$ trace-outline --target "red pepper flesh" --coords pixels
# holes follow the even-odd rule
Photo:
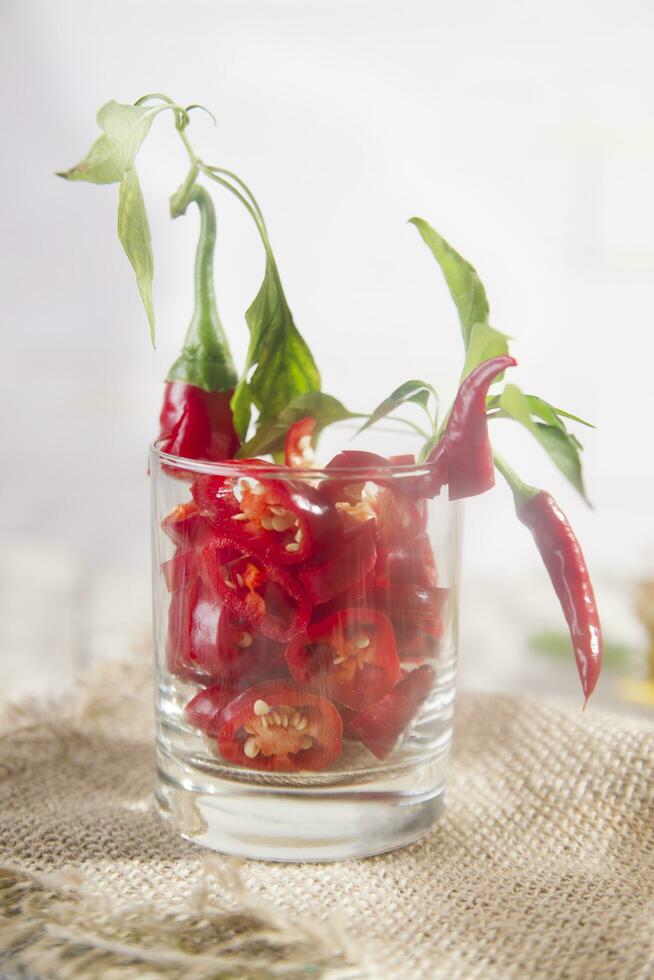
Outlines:
[[[341,541],[337,538],[335,544],[324,554],[300,568],[298,574],[299,579],[312,602],[318,604],[326,602],[338,595],[356,587],[374,567],[376,558],[375,523],[372,519],[360,524],[356,524],[344,533]]]
[[[428,665],[423,665],[407,673],[391,691],[378,701],[348,719],[347,728],[348,734],[354,736],[364,743],[378,759],[383,760],[388,756],[395,746],[400,736],[410,724],[433,689],[436,677],[434,669]]]
[[[516,362],[513,357],[507,355],[487,360],[478,365],[461,383],[442,436],[428,458],[434,467],[429,492],[423,495],[435,496],[441,489],[443,482],[447,482],[449,499],[454,500],[474,496],[485,492],[494,486],[495,479],[492,448],[488,436],[488,424],[486,410],[486,399],[489,387],[498,375],[508,367],[515,366]]]
[[[311,467],[314,462],[314,456],[312,444],[312,439],[316,425],[316,420],[308,415],[290,426],[285,441],[284,448],[285,462],[288,467]]]
[[[238,690],[222,684],[217,684],[200,691],[186,706],[184,713],[187,721],[192,725],[200,729],[208,736],[217,736],[221,723],[222,712],[239,694]]]
[[[582,689],[587,703],[595,687],[601,670],[603,640],[598,610],[587,566],[579,543],[567,519],[551,495],[542,490],[530,495],[515,493],[517,518],[531,531],[563,610],[569,628]]]
[[[298,480],[289,481],[258,478],[253,467],[252,476],[223,477],[200,475],[192,485],[192,493],[200,512],[211,524],[218,536],[245,551],[266,556],[278,564],[296,564],[304,561],[327,544],[338,538],[342,532],[341,524],[335,511],[315,488]]]
[[[165,385],[163,405],[160,416],[160,430],[157,447],[166,453],[187,459],[217,461],[232,458],[238,450],[240,442],[234,428],[230,401],[234,390],[220,391],[207,391],[183,381],[168,381]],[[171,468],[170,473],[177,475]]]
[[[276,680],[253,686],[228,705],[221,714],[221,725],[218,734],[219,752],[229,762],[259,770],[283,772],[323,770],[332,764],[342,750],[342,721],[334,705],[324,698],[300,689],[288,680]]]
[[[400,665],[392,628],[385,616],[373,610],[358,607],[344,609],[319,622],[310,624],[305,633],[290,644],[286,652],[286,659],[293,678],[299,684],[349,707],[361,708],[377,700],[395,685],[400,676]]]
[[[281,643],[287,643],[304,630],[310,618],[311,604],[304,590],[292,574],[282,567],[278,567],[261,556],[243,554],[226,562],[221,559],[220,543],[213,543],[203,549],[200,561],[202,579],[224,604],[234,618],[260,631],[266,636]]]

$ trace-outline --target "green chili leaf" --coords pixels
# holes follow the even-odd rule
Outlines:
[[[94,143],[85,158],[72,168],[57,175],[70,180],[79,180],[102,184],[120,181],[125,173],[132,167],[140,146],[147,135],[155,115],[162,107],[154,107],[120,104],[113,100],[101,107],[97,115],[97,121],[104,132]]]
[[[137,174],[135,168],[129,168],[121,179],[119,190],[118,219],[118,235],[135,273],[138,286],[149,322],[151,341],[155,345],[155,325],[152,292],[153,270],[153,258],[148,220]]]
[[[565,429],[562,419],[565,418],[576,422],[590,428],[596,428],[593,424],[581,418],[566,411],[553,406],[540,397],[532,395],[526,395],[530,408],[532,414],[537,416],[548,424],[552,424]]]
[[[297,396],[275,417],[260,422],[253,437],[243,445],[237,455],[242,459],[276,452],[283,448],[286,435],[291,425],[303,418],[310,416],[316,420],[315,435],[334,422],[361,417],[360,413],[352,413],[336,398],[321,392],[313,392]]]
[[[525,394],[531,414],[548,424],[567,431],[563,419],[569,419],[590,428],[596,428],[593,424],[573,414],[552,405],[538,396]],[[500,394],[487,397],[487,408],[489,412],[500,408]],[[577,439],[572,434],[568,433],[572,439]]]
[[[478,323],[488,323],[489,307],[485,291],[474,267],[453,249],[424,219],[413,217],[409,222],[415,225],[423,239],[430,249],[441,269],[457,309],[461,325],[465,347],[468,348],[473,326]]]
[[[359,434],[371,426],[403,404],[409,401],[420,405],[427,413],[431,419],[428,409],[428,399],[433,396],[438,406],[438,397],[434,388],[429,383],[418,380],[409,380],[396,388],[388,397],[381,402],[359,430]]]
[[[476,367],[486,360],[509,353],[509,337],[485,323],[476,323],[471,328],[464,366],[462,371],[461,380],[465,379]],[[503,373],[495,381],[499,381],[504,377]]]
[[[296,327],[285,297],[277,269],[272,256],[268,254],[264,279],[257,295],[246,313],[246,319],[250,332],[250,341],[244,372],[231,403],[236,429],[242,439],[246,436],[252,403],[259,409],[259,424],[275,418],[297,395],[320,391],[320,376],[310,351]]]
[[[539,442],[563,475],[567,478],[588,504],[589,504],[584,485],[581,459],[577,440],[563,428],[557,425],[534,421],[528,397],[515,385],[507,384],[501,394],[498,403],[499,407],[506,415],[525,426]]]

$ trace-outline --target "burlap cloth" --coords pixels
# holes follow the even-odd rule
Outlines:
[[[328,865],[292,866],[230,861],[177,838],[159,820],[152,807],[153,754],[148,670],[138,658],[134,663],[103,667],[69,706],[12,708],[6,713],[0,750],[1,806],[0,943],[6,976],[133,978],[208,977],[644,978],[654,976],[654,731],[589,712],[575,713],[525,699],[468,694],[459,696],[448,811],[435,830],[422,842],[383,857]]]

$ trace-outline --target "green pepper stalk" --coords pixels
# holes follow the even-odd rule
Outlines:
[[[216,235],[216,218],[213,203],[207,190],[196,183],[197,170],[193,168],[183,185],[171,200],[171,214],[174,218],[184,214],[192,201],[196,204],[200,213],[200,228],[195,263],[194,286],[194,310],[181,353],[168,373],[160,419],[159,447],[174,455],[198,459],[217,460],[232,457],[239,448],[240,442],[234,428],[230,404],[237,381],[237,375],[216,305],[213,276]]]

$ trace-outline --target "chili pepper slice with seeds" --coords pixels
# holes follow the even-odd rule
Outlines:
[[[319,622],[314,623],[286,649],[286,658],[292,676],[297,683],[352,708],[361,708],[375,701],[394,686],[400,675],[400,664],[392,628],[386,617],[373,610],[358,607],[344,609]]]
[[[321,485],[321,491],[334,505],[343,520],[345,527],[364,522],[373,517],[376,522],[376,533],[380,542],[387,545],[396,540],[414,536],[424,531],[426,520],[426,510],[424,502],[413,498],[396,485],[398,481],[383,475],[383,471],[393,465],[390,460],[376,454],[362,451],[345,450],[336,455],[327,465],[325,469],[335,474]],[[340,478],[336,472],[343,468],[361,472],[351,476]]]
[[[297,580],[287,569],[278,566],[261,556],[242,554],[226,562],[222,561],[221,544],[215,542],[203,549],[201,557],[201,573],[203,581],[218,597],[234,618],[258,630],[271,639],[281,643],[287,643],[304,630],[310,618],[311,603]]]
[[[218,740],[219,751],[225,760],[251,768],[276,772],[314,771],[325,769],[335,761],[342,749],[342,723],[339,713],[329,700],[301,689],[288,680],[277,680],[255,685],[228,705],[221,713]]]
[[[310,467],[314,464],[313,436],[316,426],[316,420],[310,415],[293,424],[289,429],[285,439],[284,448],[285,462],[288,467]]]
[[[213,279],[213,261],[216,233],[215,213],[210,196],[204,188],[195,185],[188,196],[171,209],[174,217],[183,213],[191,201],[195,202],[200,212],[201,223],[195,265],[194,311],[181,354],[171,368],[167,378],[160,418],[160,431],[157,447],[169,454],[191,459],[213,461],[234,457],[240,443],[234,427],[230,402],[237,380],[237,376],[215,302]],[[169,471],[173,476],[185,477],[189,475],[170,467]]]
[[[201,475],[194,481],[192,492],[200,513],[208,520],[222,539],[229,540],[244,551],[261,554],[280,564],[296,564],[304,561],[325,545],[339,539],[342,529],[336,512],[314,487],[300,481],[287,481],[256,477],[254,467],[252,478]]]

